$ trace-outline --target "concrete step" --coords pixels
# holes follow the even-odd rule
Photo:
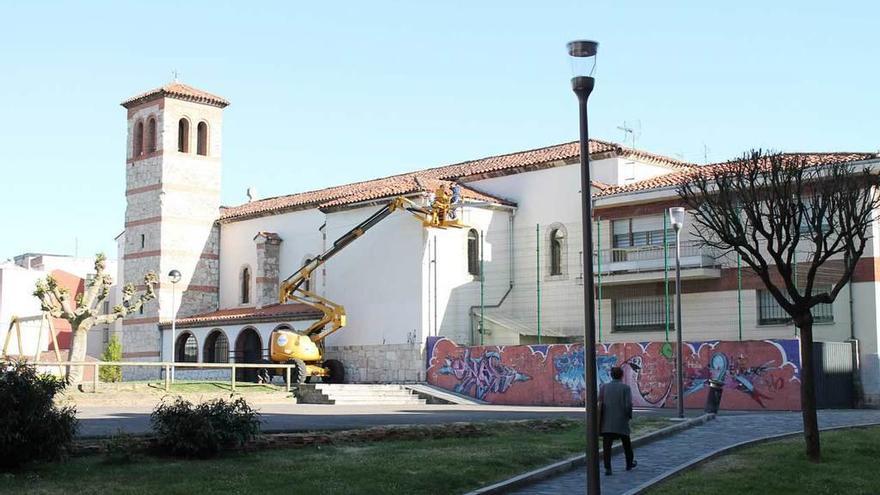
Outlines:
[[[407,389],[399,385],[391,384],[320,384],[305,384],[298,386],[295,394],[299,403],[310,404],[367,405],[371,404],[380,405],[417,405],[426,404],[425,400],[420,398]]]

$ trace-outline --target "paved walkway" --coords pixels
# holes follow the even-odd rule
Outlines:
[[[611,459],[614,473],[611,477],[604,476],[604,468],[600,466],[603,495],[619,495],[696,458],[730,445],[770,435],[802,431],[801,413],[781,413],[726,415],[721,414],[715,420],[636,449],[634,454],[639,466],[629,473],[624,470],[625,462],[622,452]],[[538,495],[583,494],[585,485],[585,468],[580,468],[520,489],[510,493]],[[880,422],[880,410],[827,410],[819,412],[819,428]]]

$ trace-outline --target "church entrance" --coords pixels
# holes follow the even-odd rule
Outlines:
[[[246,328],[241,331],[236,339],[235,352],[235,362],[240,363],[260,363],[262,359],[262,344],[261,339],[257,331],[252,328]],[[236,369],[236,380],[241,381],[256,382],[258,369],[254,368],[247,369]]]

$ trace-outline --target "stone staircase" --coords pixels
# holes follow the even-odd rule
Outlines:
[[[303,404],[367,405],[425,405],[426,401],[420,398],[404,386],[392,384],[327,384],[319,383],[298,385],[295,394],[298,403]]]

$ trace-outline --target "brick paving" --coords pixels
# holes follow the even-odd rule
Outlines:
[[[666,472],[670,471],[699,457],[730,445],[771,435],[802,431],[801,413],[756,413],[754,414],[720,415],[714,420],[636,449],[634,454],[639,465],[631,472],[624,471],[625,463],[622,452],[612,457],[613,476],[604,476],[604,468],[600,467],[603,495],[620,495]],[[542,495],[583,494],[585,489],[585,468],[579,468],[509,493],[521,495]],[[880,410],[826,410],[819,412],[819,424],[822,428],[880,422]]]

